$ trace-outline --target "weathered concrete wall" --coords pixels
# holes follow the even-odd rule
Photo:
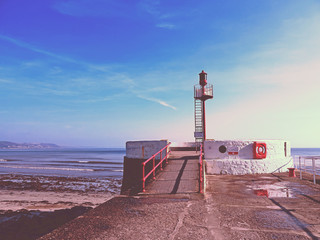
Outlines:
[[[151,157],[154,154],[163,148],[168,144],[168,140],[157,140],[153,141],[128,141],[126,144],[126,156],[127,158],[138,159],[147,159]],[[156,159],[160,159],[160,155],[159,154]],[[163,150],[163,154],[165,154],[165,150]]]
[[[235,140],[231,141],[217,141],[209,140],[204,142],[204,156],[206,160],[207,168],[207,174],[232,174],[237,175],[244,174],[267,173],[287,171],[287,167],[293,167],[293,163],[291,155],[291,147],[289,141],[277,140],[260,140],[256,142],[266,142],[267,151],[267,155],[265,159],[253,159],[253,143],[256,141],[239,141]],[[227,151],[223,152],[218,149],[223,145]],[[238,152],[238,155],[230,155],[229,152]]]
[[[143,159],[132,159],[125,157],[124,156],[124,161],[123,165],[124,167],[123,172],[123,176],[121,190],[121,194],[124,195],[132,195],[142,191],[142,162],[146,161]]]
[[[168,144],[168,140],[161,140],[157,141],[130,141],[126,143],[126,156],[124,157],[124,161],[123,165],[124,167],[123,174],[123,178],[121,190],[121,194],[130,195],[135,194],[142,191],[142,176],[143,178],[142,169],[142,163],[163,148]],[[145,170],[147,174],[152,168],[152,160],[146,165]],[[160,153],[156,158],[156,165],[160,159]],[[166,149],[164,149],[162,153],[162,159],[166,153]],[[165,160],[163,164],[165,165]],[[148,177],[151,178],[152,176]]]

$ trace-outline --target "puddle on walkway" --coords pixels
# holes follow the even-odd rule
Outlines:
[[[263,176],[264,177],[260,177],[260,179],[277,179],[275,177]]]
[[[282,197],[282,198],[285,197],[289,198],[294,197],[292,193],[292,191],[287,188],[279,188],[275,189],[274,187],[270,188],[271,187],[264,189],[255,189],[253,190],[255,195],[260,196],[265,196],[269,198]]]
[[[270,198],[293,198],[298,196],[296,195],[308,194],[312,193],[312,190],[301,185],[297,183],[285,182],[274,182],[276,183],[263,184],[265,183],[258,184],[256,183],[252,185],[248,186],[247,186],[249,190],[253,191],[254,194],[258,196],[264,196]]]

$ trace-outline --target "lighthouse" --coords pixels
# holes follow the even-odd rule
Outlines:
[[[194,85],[194,93],[195,115],[195,133],[194,131],[195,142],[198,143],[202,142],[203,143],[206,139],[206,130],[205,109],[205,101],[213,98],[213,88],[212,84],[207,83],[207,73],[202,70],[202,71],[199,75],[199,84]]]

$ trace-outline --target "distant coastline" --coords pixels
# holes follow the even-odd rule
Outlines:
[[[18,143],[6,141],[0,141],[0,149],[41,149],[56,148],[60,148],[60,146],[56,145],[57,144],[47,143]]]

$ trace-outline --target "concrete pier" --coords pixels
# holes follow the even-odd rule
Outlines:
[[[204,195],[197,193],[198,187],[195,180],[197,177],[195,168],[196,164],[196,156],[188,152],[176,152],[164,171],[157,176],[158,180],[148,185],[146,194],[134,196],[118,196],[112,199],[41,238],[46,240],[53,239],[124,239],[128,240],[145,239],[248,239],[256,240],[263,239],[320,239],[320,184],[314,185],[310,181],[289,177],[287,173],[244,175],[215,175],[207,176],[207,190]]]

